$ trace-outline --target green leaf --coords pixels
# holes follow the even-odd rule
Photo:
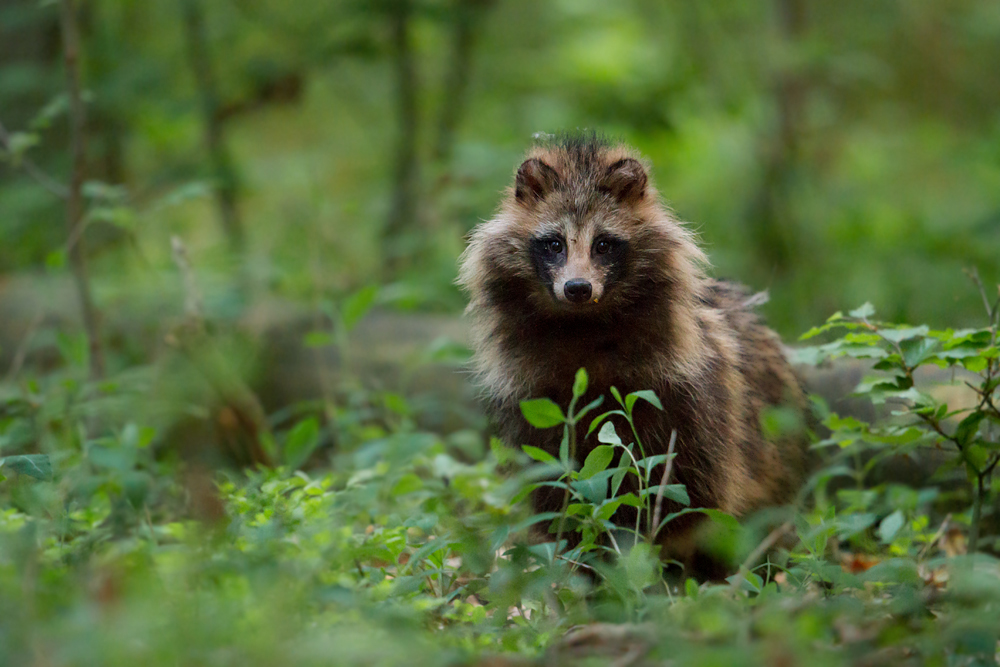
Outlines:
[[[565,417],[560,407],[548,398],[540,398],[521,401],[520,405],[521,411],[526,420],[533,426],[537,428],[550,428],[558,425],[564,423]]]
[[[623,498],[612,498],[602,503],[594,514],[594,517],[603,521],[610,521],[610,520],[618,509],[623,503]]]
[[[634,405],[638,399],[642,399],[648,402],[659,410],[663,410],[662,404],[656,394],[651,390],[641,390],[627,394],[626,401],[626,409],[629,414],[631,414]]]
[[[986,357],[980,355],[974,357],[962,359],[961,362],[964,367],[968,370],[975,373],[980,373],[985,370],[988,364],[988,361]]]
[[[509,446],[503,441],[495,437],[491,437],[490,442],[490,449],[500,466],[505,466],[517,461],[517,450]]]
[[[578,398],[584,395],[588,386],[588,375],[585,368],[580,367],[576,373],[573,386],[573,394],[574,398]]]
[[[319,444],[319,424],[315,417],[310,417],[299,422],[287,435],[282,452],[284,463],[293,470],[298,468],[306,462]]]
[[[645,499],[655,500],[661,489],[663,497],[686,506],[690,505],[690,499],[684,484],[668,484],[666,485],[657,485],[646,488],[642,492],[642,497]]]
[[[559,464],[558,460],[553,456],[547,452],[537,447],[525,445],[521,448],[527,455],[533,459],[542,463],[547,463],[557,465]]]
[[[607,421],[601,428],[598,434],[598,441],[604,443],[611,445],[623,445],[622,441],[618,435],[612,421]]]
[[[167,208],[179,205],[191,200],[210,197],[213,191],[212,185],[205,181],[192,181],[181,185],[154,202],[154,208]]]
[[[423,482],[420,477],[413,473],[406,473],[400,478],[394,486],[391,494],[396,497],[408,494],[423,489]]]
[[[611,484],[611,495],[612,497],[616,496],[625,477],[631,469],[631,467],[627,465],[619,467],[612,477]],[[622,458],[626,455],[622,454]]]
[[[571,488],[588,503],[595,505],[603,503],[608,497],[608,481],[615,471],[611,470],[605,470],[595,474],[588,479],[579,479],[571,483]]]
[[[890,543],[902,527],[904,523],[905,518],[901,510],[897,510],[884,519],[881,523],[878,530],[879,536],[883,543]]]
[[[907,340],[901,343],[901,348],[903,352],[903,359],[907,366],[911,368],[918,366],[932,356],[931,352],[939,345],[936,340],[928,338],[922,338],[917,340]]]
[[[21,455],[6,457],[0,460],[6,470],[10,470],[20,474],[40,480],[52,479],[52,466],[49,457],[46,455],[34,454],[36,455]]]
[[[605,397],[602,395],[593,400],[582,409],[577,412],[574,417],[575,421],[579,422],[581,420],[590,412],[601,405]]]
[[[315,330],[305,334],[303,341],[304,346],[310,348],[315,348],[328,346],[333,344],[335,341],[332,333],[327,331]]]
[[[545,512],[543,513],[535,514],[511,527],[509,533],[517,533],[531,526],[541,522],[553,520],[561,516],[559,512]]]
[[[624,412],[620,410],[612,410],[603,413],[594,418],[591,422],[586,435],[588,436],[608,417],[614,415],[626,416]]]
[[[906,327],[891,329],[879,329],[877,334],[886,339],[898,343],[903,341],[917,338],[921,338],[928,335],[930,327],[924,326],[918,327]]]
[[[589,453],[579,474],[579,479],[584,480],[591,478],[597,473],[604,471],[608,466],[613,458],[614,448],[608,445],[601,445],[596,447]]]
[[[635,494],[630,492],[621,496],[615,499],[621,504],[641,509],[643,505],[642,501]]]
[[[858,319],[865,319],[869,318],[875,314],[875,308],[870,302],[866,302],[860,307],[849,312],[849,316]]]
[[[637,461],[637,466],[648,474],[651,472],[652,468],[658,465],[663,464],[667,461],[668,458],[672,458],[676,456],[676,454],[666,455],[668,454],[661,454],[659,455],[654,455],[646,457]]]
[[[411,555],[405,567],[402,571],[407,572],[412,571],[415,566],[433,554],[439,551],[449,549],[456,543],[443,538],[433,538],[429,540]]]
[[[65,267],[67,259],[67,253],[64,247],[52,251],[46,255],[45,262],[47,268],[51,270],[57,270]]]
[[[654,535],[659,533],[664,526],[673,520],[684,515],[694,513],[702,513],[709,517],[713,521],[730,530],[735,531],[739,530],[739,522],[731,515],[718,509],[702,508],[686,508],[677,512],[667,515],[656,529]]]
[[[955,435],[955,439],[963,446],[967,445],[975,436],[979,429],[979,425],[986,416],[983,412],[975,411],[963,419],[956,428]]]
[[[12,132],[7,139],[7,147],[13,163],[17,165],[24,154],[31,148],[39,144],[40,140],[39,136],[35,133],[19,132]]]
[[[619,391],[615,386],[611,386],[610,391],[612,395],[620,405],[624,406],[624,402],[621,395]]]
[[[342,304],[340,310],[344,326],[349,332],[374,305],[379,294],[379,287],[374,285],[362,289],[349,296]]]

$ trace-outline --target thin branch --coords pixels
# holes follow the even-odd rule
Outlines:
[[[185,245],[179,237],[173,235],[171,242],[172,256],[182,278],[184,293],[184,313],[190,325],[200,330],[204,330],[204,317],[203,300],[194,275]]]
[[[966,272],[976,286],[980,294],[990,322],[992,323],[994,318],[994,309],[991,305],[988,296],[987,296],[984,284],[981,279],[977,267],[973,267]]]
[[[672,471],[673,457],[677,435],[676,429],[672,429],[667,454],[667,458],[659,489],[656,496],[653,520],[650,526],[651,542],[655,537],[654,532],[659,524],[662,511],[664,489],[667,484]]]
[[[68,251],[69,260],[74,276],[85,330],[89,343],[91,377],[96,380],[104,377],[105,365],[100,333],[99,314],[93,302],[86,261],[86,250],[82,233],[79,229],[83,222],[83,202],[82,189],[86,168],[86,112],[81,90],[79,59],[79,34],[74,0],[61,0],[61,25],[69,101],[69,113],[71,132],[72,176],[67,198],[66,217],[68,239],[75,239]]]
[[[36,163],[26,156],[22,155],[18,157],[18,163],[28,175],[35,179],[41,186],[55,196],[61,199],[67,199],[69,195],[69,191],[67,187],[50,176],[41,169]],[[0,120],[0,147],[9,153],[13,153],[13,149],[11,143],[11,136],[2,122]]]
[[[948,528],[952,517],[952,513],[948,513],[942,522],[938,530],[933,537],[920,551],[917,556],[917,560],[923,557],[930,548],[940,540]]]
[[[773,530],[747,557],[740,567],[730,587],[730,592],[735,594],[748,572],[751,565],[758,560],[765,553],[775,545],[780,538],[793,529],[793,522],[787,521]]]
[[[4,381],[9,381],[15,378],[22,368],[27,357],[32,339],[44,320],[44,313],[40,308],[30,323],[21,341],[15,351],[13,359]]]
[[[576,560],[571,559],[561,554],[556,556],[557,559],[562,560],[576,567],[579,567],[590,571],[594,571],[594,568],[591,566]]]

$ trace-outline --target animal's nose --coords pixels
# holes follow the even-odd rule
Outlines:
[[[592,286],[587,280],[581,279],[573,279],[566,282],[564,288],[564,293],[567,299],[574,303],[584,303],[590,299],[592,292]]]

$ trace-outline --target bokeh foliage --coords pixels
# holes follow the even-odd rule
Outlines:
[[[388,265],[453,309],[461,302],[450,285],[463,234],[491,210],[534,132],[590,127],[631,142],[650,158],[664,198],[700,231],[720,275],[741,279],[773,294],[767,315],[788,336],[846,304],[872,299],[891,320],[974,319],[977,300],[965,290],[960,268],[976,262],[990,283],[1000,245],[1000,131],[995,110],[1000,103],[1000,14],[992,2],[849,2],[832,5],[801,0],[699,3],[634,0],[616,3],[471,0],[293,3],[259,0],[165,4],[90,0],[82,4],[86,87],[90,92],[91,180],[125,186],[137,216],[110,221],[127,227],[153,268],[169,264],[168,235],[181,234],[206,265],[223,242],[212,200],[191,183],[221,183],[205,144],[203,102],[184,21],[189,6],[201,13],[216,116],[221,124],[248,246],[246,260],[254,284],[297,296],[332,287],[346,289],[385,278]],[[55,6],[9,0],[0,6],[0,105],[7,130],[22,133],[27,154],[60,177],[67,169]],[[4,243],[0,263],[7,271],[42,265],[62,236],[54,201],[22,172],[6,165],[0,195]],[[111,244],[103,270],[118,274],[134,252],[104,222],[92,229],[95,245]],[[398,229],[391,227],[399,187],[412,188]],[[399,136],[412,133],[412,176],[399,162],[410,160]],[[179,189],[190,196],[174,206],[162,206],[164,196]],[[404,21],[403,55],[394,31]]]
[[[889,1],[487,0],[179,0],[0,1],[0,663],[41,665],[574,664],[582,655],[599,664],[996,664],[1000,601],[997,559],[997,308],[992,291],[1000,272],[1000,6],[986,0]],[[700,233],[718,273],[770,291],[767,317],[789,340],[805,329],[825,342],[796,352],[806,364],[841,355],[868,361],[857,393],[880,404],[870,418],[837,414],[817,399],[816,470],[796,504],[743,522],[711,510],[716,548],[738,573],[727,582],[697,582],[657,558],[638,528],[621,532],[607,519],[624,503],[655,524],[657,494],[687,505],[686,489],[658,475],[669,456],[645,457],[628,435],[594,423],[595,454],[575,462],[570,439],[558,457],[492,440],[466,381],[455,264],[467,232],[490,213],[534,133],[590,128],[628,141],[648,156],[662,197]],[[79,24],[85,111],[84,234],[67,233],[64,199],[72,178],[70,115],[59,8],[72,5]],[[72,289],[71,250],[84,237],[107,368],[97,374]],[[534,516],[523,497],[538,483],[566,489],[565,513]],[[580,417],[577,408],[542,401],[524,408],[531,423],[548,429]],[[642,392],[605,399],[604,409],[623,409],[658,397]],[[969,288],[963,269],[978,265],[982,295]],[[623,476],[639,477],[638,493],[616,494]],[[578,625],[596,629],[589,644],[566,633]],[[785,428],[778,413],[764,415],[764,429]],[[572,550],[558,538],[580,533]]]

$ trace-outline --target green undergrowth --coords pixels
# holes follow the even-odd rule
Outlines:
[[[618,393],[586,406],[576,404],[588,385],[586,371],[578,372],[570,406],[533,399],[521,408],[536,428],[564,428],[561,451],[522,450],[466,430],[446,435],[424,432],[405,397],[356,388],[337,405],[305,406],[279,419],[261,443],[279,465],[216,473],[176,454],[177,434],[140,406],[153,401],[154,369],[134,369],[98,384],[85,380],[86,358],[69,355],[63,370],[3,384],[0,425],[0,665],[354,665],[553,664],[563,659],[567,631],[598,622],[644,632],[644,643],[607,633],[590,655],[594,664],[889,664],[996,665],[1000,624],[1000,562],[997,558],[995,469],[999,458],[997,305],[991,305],[987,327],[958,331],[880,324],[869,306],[832,318],[805,337],[827,336],[827,342],[796,352],[809,363],[844,355],[870,360],[872,376],[856,389],[886,409],[874,424],[835,414],[821,405],[814,447],[822,460],[796,504],[737,522],[720,511],[690,506],[687,491],[669,479],[671,453],[648,455],[635,430],[615,429],[610,414],[629,424],[637,402],[663,407],[653,392]],[[706,512],[715,545],[736,573],[726,581],[697,582],[673,562],[660,562],[652,545],[660,528],[686,512]],[[526,497],[538,485],[553,485],[565,495],[561,512],[533,514]],[[943,392],[918,380],[925,366],[954,373],[943,383],[964,393]],[[578,462],[575,424],[587,424],[596,446]],[[901,482],[890,473],[900,461],[918,462],[924,476]],[[621,506],[635,507],[636,525],[615,526],[610,519]],[[765,429],[781,429],[781,415],[765,415]],[[664,498],[686,508],[664,513]]]

